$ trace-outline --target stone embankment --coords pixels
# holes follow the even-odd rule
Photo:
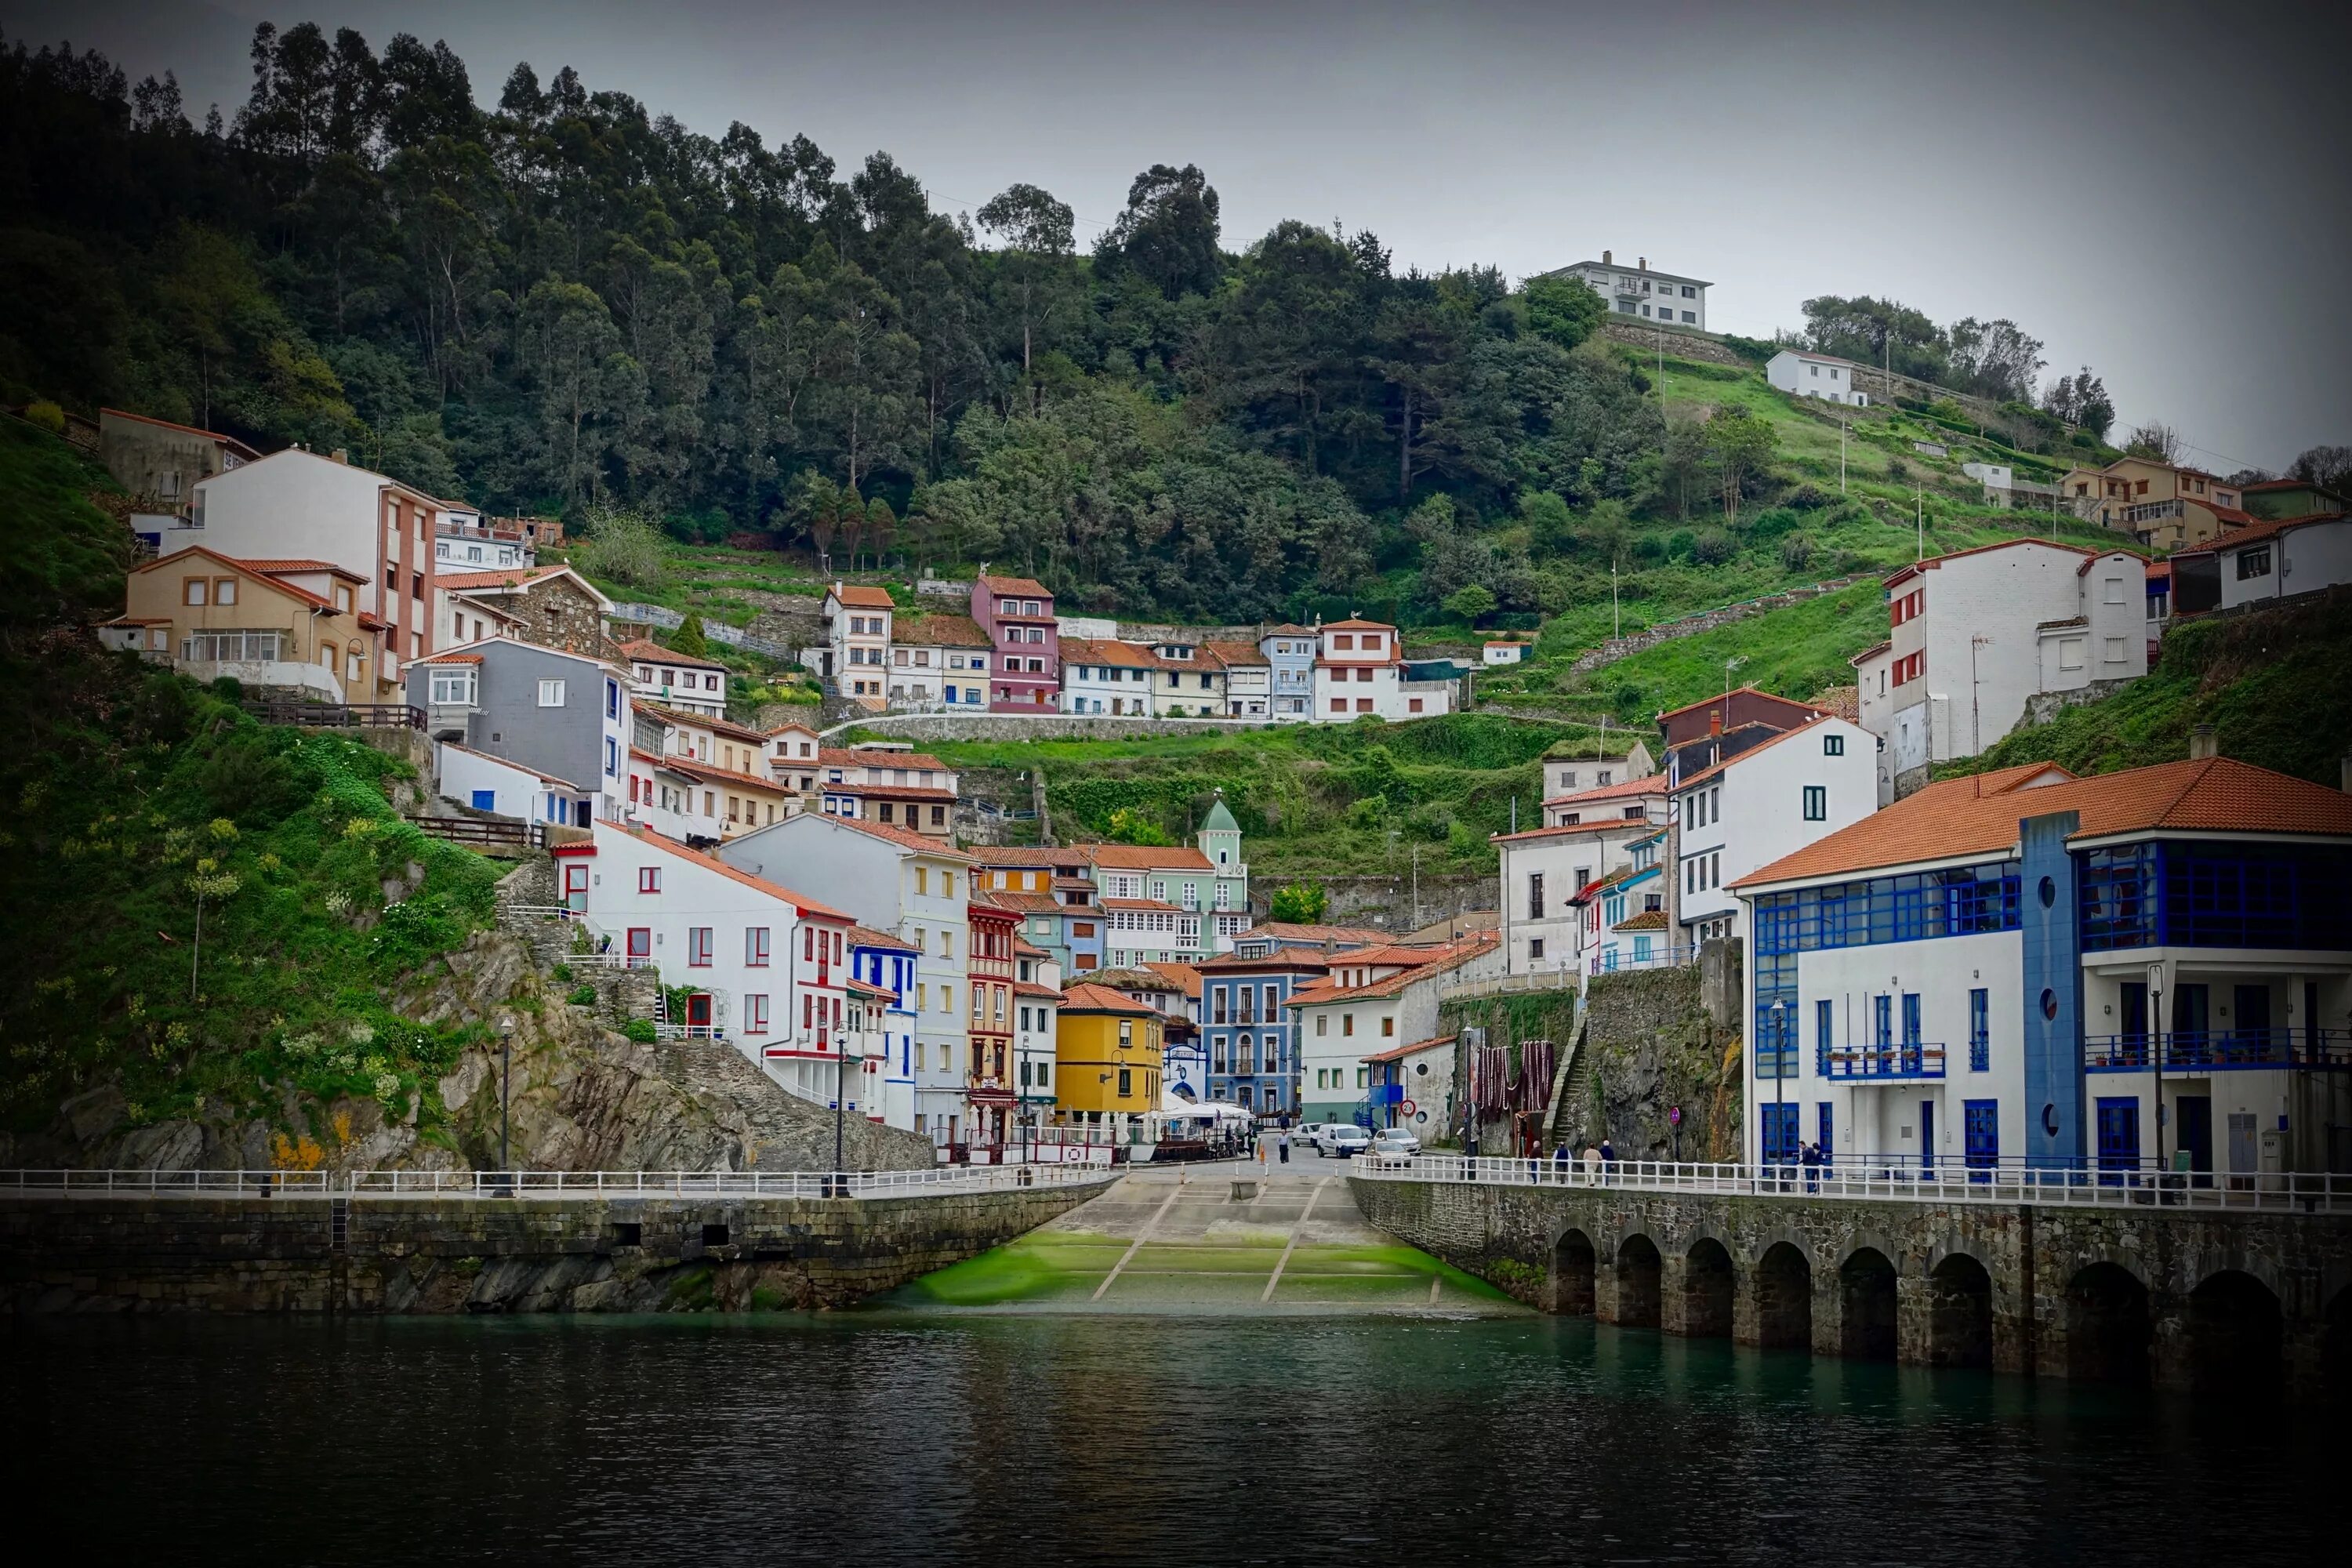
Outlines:
[[[1628,636],[1611,639],[1580,656],[1568,667],[1570,675],[1580,675],[1651,647],[1749,618],[1874,579],[1875,574],[1854,574],[1665,621]]]
[[[841,1307],[1015,1237],[1096,1194],[1112,1179],[996,1190],[875,1198],[624,1197],[593,1200],[300,1196],[184,1199],[0,1196],[0,1306],[18,1312],[174,1311],[424,1314],[468,1312],[743,1310]]]

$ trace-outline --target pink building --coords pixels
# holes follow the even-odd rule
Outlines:
[[[995,657],[992,675],[990,710],[994,712],[1054,712],[1059,709],[1059,647],[1053,595],[1034,580],[982,574],[976,579],[971,598],[971,617],[988,637]]]

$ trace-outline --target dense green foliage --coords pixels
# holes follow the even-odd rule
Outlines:
[[[0,903],[10,934],[10,961],[0,982],[0,1123],[19,1130],[46,1122],[62,1099],[103,1082],[118,1084],[142,1123],[213,1105],[273,1113],[283,1092],[375,1098],[404,1114],[407,1095],[454,1061],[460,1037],[404,1019],[387,1002],[386,988],[456,945],[488,918],[494,869],[478,856],[425,838],[390,809],[383,784],[404,766],[352,741],[257,726],[220,694],[93,646],[79,629],[13,618],[0,631],[0,716],[13,740],[0,762],[0,795],[11,807],[0,850]],[[15,426],[0,429],[0,487],[18,537],[52,542],[10,585],[28,602],[66,605],[89,599],[120,537],[120,525],[86,498],[109,483],[53,438]],[[105,593],[120,595],[119,564]]]
[[[2191,731],[2200,723],[2214,724],[2222,754],[2331,786],[2340,784],[2340,761],[2352,739],[2352,620],[2341,603],[2320,603],[2177,625],[2165,637],[2160,661],[2147,677],[2098,701],[2067,709],[2048,724],[2014,731],[1979,758],[1940,770],[1946,776],[2048,759],[2084,774],[2179,760],[2187,755]]]

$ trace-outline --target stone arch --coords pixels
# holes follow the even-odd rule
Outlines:
[[[2078,1269],[2065,1289],[2066,1363],[2069,1378],[2124,1382],[2147,1382],[2151,1327],[2149,1291],[2138,1277],[2117,1262],[2097,1261]]]
[[[1990,1368],[1992,1362],[1991,1278],[1982,1262],[1968,1253],[1954,1250],[1938,1262],[1929,1274],[1930,1365]]]
[[[1691,1242],[1685,1255],[1683,1291],[1683,1332],[1689,1337],[1728,1337],[1732,1331],[1736,1286],[1731,1254],[1718,1238],[1703,1235]]]
[[[1896,1269],[1888,1257],[1877,1247],[1864,1246],[1853,1250],[1840,1266],[1841,1324],[1841,1353],[1853,1359],[1895,1360],[1896,1353]]]
[[[1786,1239],[1777,1241],[1766,1248],[1750,1274],[1755,1300],[1758,1344],[1767,1348],[1810,1348],[1811,1338],[1811,1262],[1801,1247]]]
[[[1616,1294],[1615,1322],[1621,1326],[1655,1329],[1660,1326],[1662,1256],[1654,1240],[1638,1232],[1622,1238],[1615,1248],[1614,1266]]]
[[[1596,1251],[1591,1237],[1582,1230],[1571,1227],[1558,1238],[1552,1253],[1553,1311],[1563,1314],[1591,1316],[1595,1309]]]
[[[2284,1323],[2279,1298],[2271,1289],[2247,1271],[2228,1268],[2208,1276],[2188,1297],[2189,1381],[2200,1391],[2239,1394],[2274,1392],[2280,1384],[2283,1367]]]

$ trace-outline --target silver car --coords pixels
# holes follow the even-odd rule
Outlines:
[[[1383,1129],[1374,1135],[1369,1152],[1375,1156],[1410,1157],[1420,1153],[1421,1144],[1416,1135],[1402,1128]]]

